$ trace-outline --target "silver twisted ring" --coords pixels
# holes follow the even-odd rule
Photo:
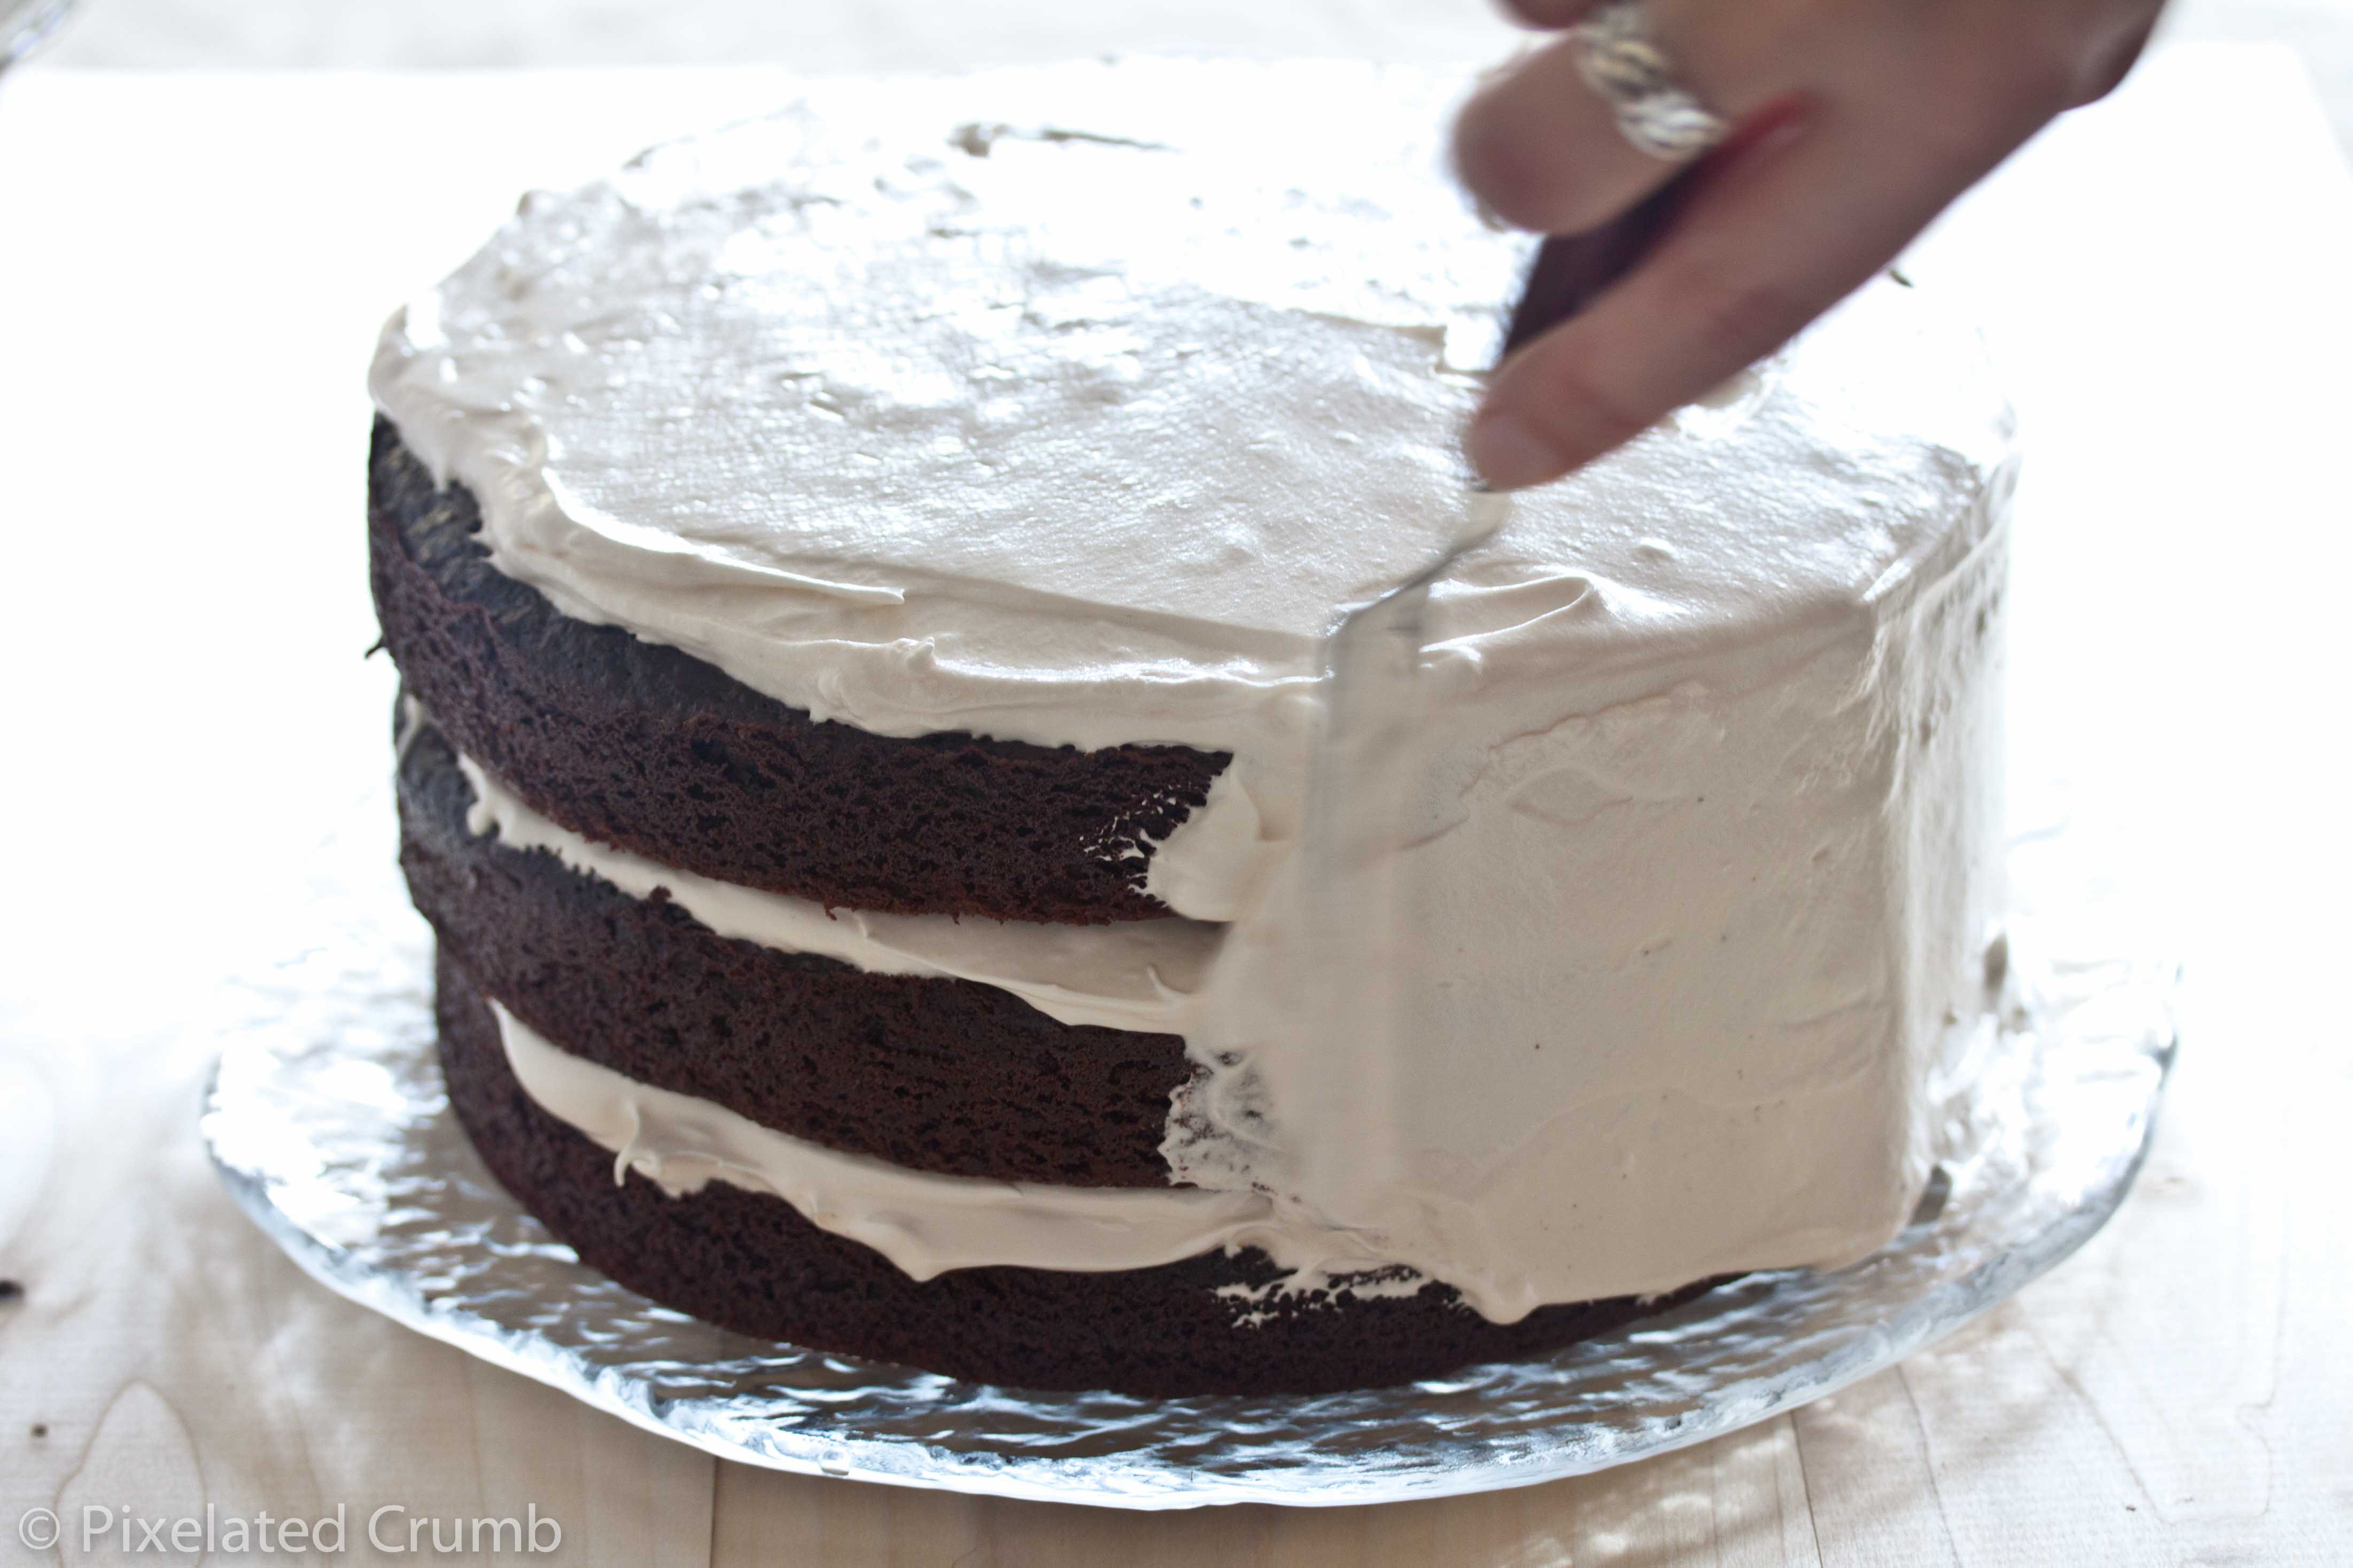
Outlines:
[[[1567,29],[1583,79],[1611,110],[1620,132],[1640,152],[1671,163],[1686,163],[1723,141],[1730,127],[1680,84],[1664,52],[1651,39],[1641,0],[1609,0]]]

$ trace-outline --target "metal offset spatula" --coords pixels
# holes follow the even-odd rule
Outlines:
[[[1618,218],[1580,235],[1549,237],[1541,243],[1512,312],[1500,355],[1506,360],[1522,346],[1577,312],[1632,267],[1653,246],[1688,195],[1690,175],[1680,175]],[[1348,610],[1328,634],[1324,647],[1324,672],[1331,684],[1332,709],[1324,745],[1327,753],[1353,719],[1368,717],[1360,693],[1348,689],[1366,684],[1357,677],[1395,663],[1370,650],[1377,637],[1413,638],[1416,658],[1430,588],[1464,557],[1491,540],[1509,513],[1508,496],[1474,486],[1467,510],[1465,526],[1448,549],[1415,575],[1370,602]]]
[[[1395,679],[1418,667],[1429,590],[1464,557],[1490,541],[1509,514],[1509,496],[1474,486],[1466,510],[1465,525],[1450,546],[1425,568],[1373,601],[1347,610],[1326,637],[1323,661],[1332,705],[1308,799],[1312,807],[1345,807],[1348,780],[1329,763],[1359,726],[1377,726],[1395,716],[1383,700],[1395,694]],[[1502,359],[1581,310],[1633,266],[1653,246],[1688,195],[1691,176],[1684,174],[1610,223],[1579,235],[1546,237],[1535,255],[1507,326]]]
[[[1509,514],[1510,496],[1475,487],[1470,495],[1462,529],[1449,548],[1411,578],[1342,616],[1324,643],[1324,668],[1329,701],[1325,730],[1311,763],[1302,834],[1298,947],[1307,1026],[1369,1047],[1398,1017],[1390,990],[1398,966],[1385,960],[1382,943],[1397,941],[1394,841],[1419,781],[1410,743],[1426,718],[1420,668],[1430,587],[1493,536]],[[1504,337],[1504,356],[1586,306],[1644,255],[1671,221],[1690,186],[1681,175],[1616,221],[1582,235],[1546,238],[1535,258]],[[1333,1086],[1343,1100],[1378,1099],[1377,1074],[1368,1073],[1360,1084]],[[1393,1124],[1381,1106],[1356,1105],[1355,1124],[1370,1130]],[[1360,1157],[1377,1161],[1378,1138],[1367,1136]]]

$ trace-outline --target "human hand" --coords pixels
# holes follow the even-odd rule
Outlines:
[[[1514,352],[1499,370],[1465,438],[1469,457],[1489,484],[1509,489],[1548,481],[1607,451],[1767,353],[1890,261],[1942,208],[2058,112],[2103,96],[2121,79],[2145,43],[2163,0],[1648,0],[1641,16],[1680,84],[1728,126],[1728,135],[1689,172],[1666,230],[1639,262],[1586,310]],[[1577,41],[1567,37],[1515,62],[1472,98],[1456,125],[1456,159],[1468,187],[1506,223],[1552,234],[1578,234],[1618,217],[1677,174],[1677,163],[1637,149],[1580,71]],[[1561,30],[1601,8],[1598,0],[1504,0],[1514,16],[1538,28]]]

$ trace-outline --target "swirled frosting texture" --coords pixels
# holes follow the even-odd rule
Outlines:
[[[1413,1047],[1352,1054],[1288,1013],[1303,781],[1323,711],[1319,647],[1336,609],[1408,575],[1462,527],[1465,473],[1456,446],[1525,247],[1482,227],[1443,173],[1440,132],[1463,81],[1371,67],[1131,63],[820,85],[779,116],[654,151],[608,183],[531,199],[484,251],[386,328],[372,387],[412,449],[480,496],[492,562],[572,615],[684,648],[792,705],[887,735],[959,730],[1047,743],[1187,742],[1236,753],[1211,802],[1154,853],[1148,884],[1182,914],[1227,923],[1184,1030],[1205,1075],[1171,1111],[1171,1175],[1208,1187],[1266,1192],[1301,1240],[1279,1254],[1389,1258],[1446,1280],[1497,1318],[1547,1301],[1667,1289],[1712,1272],[1857,1257],[1894,1231],[1925,1176],[1922,1079],[1945,1020],[1975,1005],[1970,971],[1991,908],[2008,419],[1968,341],[1905,288],[1874,285],[1774,360],[1566,482],[1520,497],[1504,534],[1436,590],[1409,805],[1390,843],[1404,921],[1367,918],[1362,954],[1393,980]],[[1331,1162],[1371,1105],[1378,1157]],[[1322,1093],[1342,1073],[1367,1095]]]

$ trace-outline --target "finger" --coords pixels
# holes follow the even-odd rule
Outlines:
[[[2104,51],[2098,52],[2084,83],[2071,100],[2071,106],[2080,107],[2105,97],[2120,84],[2145,49],[2156,26],[2158,16],[2153,7],[2148,16],[2129,22]]]
[[[1630,206],[1673,175],[1677,165],[1641,151],[1626,139],[1609,103],[1584,79],[1577,39],[1561,39],[1514,62],[1474,93],[1457,119],[1455,162],[1465,186],[1491,211],[1515,226],[1553,234],[1581,233]],[[1811,85],[1777,63],[1780,51],[1759,52],[1754,26],[1741,19],[1713,21],[1704,28],[1692,26],[1688,7],[1658,7],[1651,27],[1685,89],[1719,116],[1735,124],[1767,103]]]
[[[1485,481],[1500,489],[1548,482],[1618,445],[1768,353],[1880,268],[1950,199],[2000,154],[1996,148],[1977,167],[1922,161],[1850,120],[1794,125],[1711,173],[1649,258],[1585,311],[1527,346],[1501,367],[1465,439],[1466,451]]]
[[[1564,28],[1598,6],[1601,0],[1500,0],[1501,8],[1513,19],[1526,26],[1545,30]]]

